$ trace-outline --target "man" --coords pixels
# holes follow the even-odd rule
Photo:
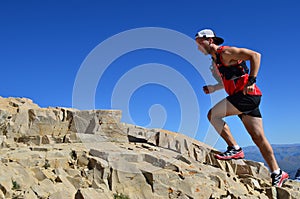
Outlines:
[[[227,150],[223,153],[215,155],[216,158],[221,160],[240,159],[244,158],[244,154],[242,148],[238,146],[230,131],[229,127],[223,118],[228,116],[237,115],[240,117],[245,127],[255,144],[259,147],[260,151],[271,171],[272,185],[280,187],[285,180],[289,178],[288,174],[280,169],[275,158],[272,147],[266,138],[264,134],[262,118],[259,108],[260,101],[262,94],[256,83],[256,79],[260,66],[260,61],[261,55],[257,52],[244,48],[240,48],[225,46],[218,46],[225,41],[221,38],[216,36],[212,30],[208,29],[205,29],[198,32],[195,37],[198,48],[203,54],[212,56],[213,63],[212,71],[214,76],[218,75],[220,80],[217,85],[208,85],[203,87],[204,93],[209,94],[223,88],[228,93],[228,97],[222,100],[209,110],[208,117],[210,122],[228,145]],[[246,64],[245,60],[250,62],[250,72]]]

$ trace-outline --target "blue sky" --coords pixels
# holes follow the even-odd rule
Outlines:
[[[300,5],[299,1],[261,1],[255,0],[246,2],[234,0],[208,2],[200,0],[194,1],[181,1],[177,0],[167,1],[125,1],[94,1],[64,1],[52,0],[38,1],[30,0],[8,1],[0,0],[0,63],[1,67],[0,90],[0,95],[4,97],[29,97],[42,107],[54,106],[73,107],[72,99],[74,84],[80,68],[91,52],[102,42],[120,33],[138,28],[151,27],[163,28],[176,31],[192,38],[199,29],[206,28],[212,28],[217,34],[225,39],[224,45],[250,48],[262,54],[261,68],[258,77],[258,84],[263,93],[261,108],[264,120],[265,133],[272,144],[279,144],[300,143],[299,104],[299,89],[300,81],[297,76],[298,68],[300,23],[298,22]],[[177,71],[188,80],[200,105],[194,109],[199,109],[199,128],[193,137],[203,142],[209,128],[206,114],[211,105],[210,98],[202,92],[202,87],[205,83],[202,76],[197,73],[197,67],[209,67],[204,60],[199,66],[192,66],[183,58],[173,53],[158,49],[149,48],[134,51],[121,55],[111,63],[102,76],[97,87],[95,98],[95,108],[100,109],[120,108],[112,103],[112,93],[118,81],[131,70],[138,66],[150,63],[158,63],[169,67]],[[130,97],[128,105],[133,122],[138,125],[147,126],[151,121],[150,108],[160,114],[153,114],[160,124],[161,120],[166,120],[163,127],[173,131],[178,131],[182,118],[180,114],[194,110],[180,110],[180,104],[179,95],[183,98],[188,95],[185,90],[179,90],[177,94],[172,93],[168,85],[160,85],[154,83],[140,86]],[[241,146],[254,145],[237,117],[227,119],[234,135]],[[216,143],[210,143],[219,149],[225,147],[224,141],[220,140]],[[109,49],[113,51],[122,47],[120,42]],[[147,74],[143,73],[139,76],[142,80],[147,78]],[[193,54],[197,49],[196,45],[190,49]],[[180,42],[174,40],[174,45],[179,47]],[[99,59],[107,55],[100,54]],[[145,40],[152,39],[146,36]],[[216,93],[221,96],[225,94]],[[204,59],[209,60],[209,56]]]

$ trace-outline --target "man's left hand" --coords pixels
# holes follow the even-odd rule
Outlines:
[[[249,94],[247,93],[253,92],[255,88],[255,84],[251,84],[253,85],[246,85],[244,88],[244,92],[243,90],[244,95]]]

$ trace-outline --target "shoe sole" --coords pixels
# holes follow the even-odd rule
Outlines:
[[[225,160],[240,159],[244,159],[245,157],[243,152],[239,153],[241,154],[236,154],[238,157],[231,156],[227,157],[219,156],[219,154],[217,154],[216,153],[215,158],[221,160]]]
[[[216,157],[216,159],[221,160],[236,160],[245,159],[243,158],[220,158]]]
[[[224,158],[220,156],[215,156],[216,159],[221,160],[233,160],[244,159],[244,157],[232,158]]]

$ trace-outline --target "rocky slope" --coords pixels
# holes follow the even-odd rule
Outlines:
[[[120,122],[121,112],[117,110],[100,110],[80,111],[75,109],[55,107],[41,108],[29,99],[21,98],[0,98],[0,198],[51,199],[87,199],[104,198],[157,199],[176,198],[197,199],[238,198],[242,199],[251,198],[284,198],[300,198],[300,183],[292,180],[287,181],[282,188],[271,187],[268,170],[262,163],[245,160],[222,161],[216,160],[212,155],[218,152],[209,146],[180,134],[160,129],[148,129]]]

